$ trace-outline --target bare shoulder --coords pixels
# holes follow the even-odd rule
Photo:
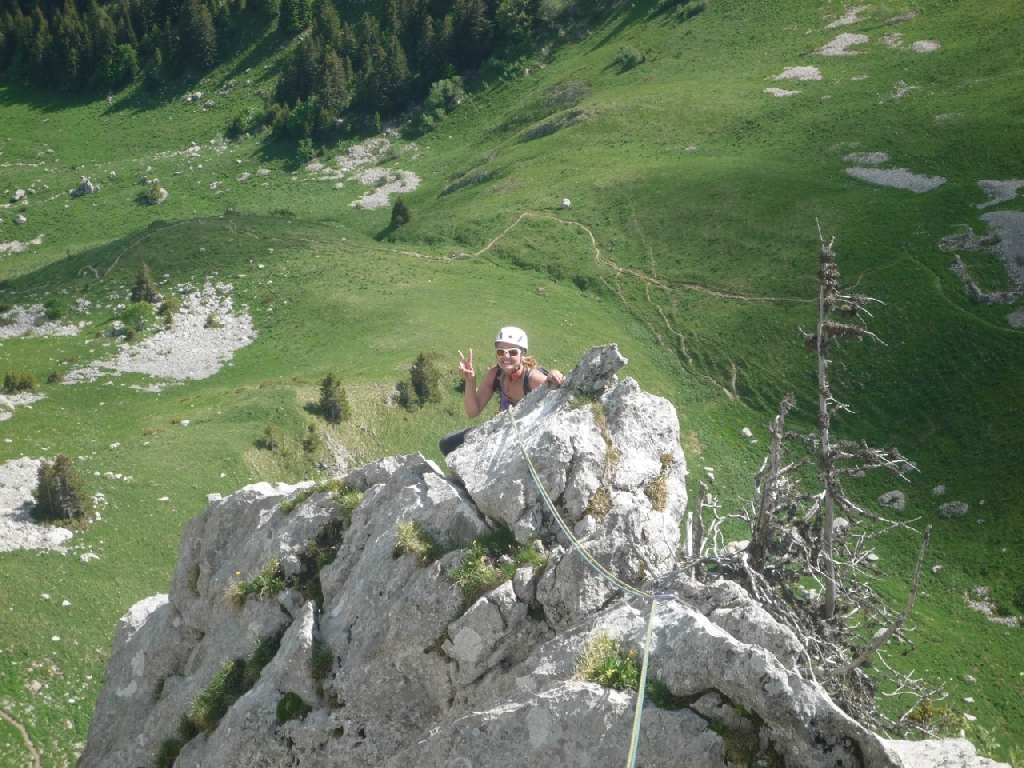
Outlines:
[[[482,381],[483,386],[493,385],[493,383],[498,372],[498,366],[494,365],[486,372]]]

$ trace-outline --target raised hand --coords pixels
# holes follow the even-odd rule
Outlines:
[[[468,351],[468,359],[465,357],[460,349],[459,351],[460,362],[459,367],[459,372],[463,377],[465,379],[475,379],[475,372],[473,366],[473,352],[471,348]]]

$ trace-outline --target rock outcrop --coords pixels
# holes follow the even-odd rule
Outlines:
[[[78,186],[69,192],[70,196],[75,197],[98,193],[100,189],[99,185],[94,184],[88,177],[83,176]]]
[[[348,473],[342,492],[261,484],[216,501],[185,527],[170,593],[141,601],[121,620],[80,767],[135,768],[175,759],[178,766],[446,766],[623,765],[630,746],[635,694],[606,688],[577,676],[580,655],[598,637],[615,639],[622,653],[643,656],[651,604],[644,596],[630,596],[596,573],[575,548],[566,530],[607,570],[644,593],[659,594],[649,643],[651,676],[671,696],[672,708],[645,707],[637,764],[724,767],[742,760],[807,767],[989,766],[964,742],[926,742],[912,747],[880,739],[846,716],[817,684],[799,674],[800,642],[732,583],[699,584],[673,566],[686,499],[686,470],[674,408],[616,373],[625,362],[613,345],[592,350],[557,391],[541,387],[514,409],[478,427],[448,459],[452,476],[420,455],[388,458]],[[228,678],[234,675],[246,683],[220,699],[216,716],[197,716]],[[462,576],[471,571],[492,576],[482,588]],[[556,519],[533,479],[534,471],[562,520]],[[410,532],[425,546],[408,546]]]

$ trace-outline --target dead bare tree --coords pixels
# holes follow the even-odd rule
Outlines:
[[[837,412],[851,410],[833,394],[828,375],[837,339],[878,338],[858,322],[873,298],[841,292],[833,240],[826,244],[822,238],[819,275],[819,315],[815,334],[801,332],[817,359],[819,397],[816,433],[804,436],[786,429],[786,418],[795,405],[794,395],[786,395],[769,427],[769,452],[755,476],[753,499],[735,512],[722,513],[702,482],[696,518],[709,509],[712,515],[705,535],[691,536],[693,556],[687,561],[697,575],[710,566],[741,581],[752,596],[781,623],[789,627],[805,647],[803,674],[822,683],[841,707],[864,724],[893,733],[905,733],[912,721],[905,716],[895,720],[883,716],[875,704],[879,678],[890,680],[892,688],[914,699],[913,706],[936,693],[911,675],[900,675],[883,657],[883,647],[891,640],[911,645],[903,629],[913,605],[930,530],[925,532],[907,603],[901,612],[892,611],[871,585],[883,575],[875,563],[871,545],[880,536],[897,529],[912,529],[913,521],[888,520],[860,506],[848,496],[841,481],[846,477],[883,467],[902,479],[916,467],[895,449],[877,449],[856,441],[834,438],[831,421]],[[728,520],[740,521],[750,529],[750,542],[726,542],[723,530]],[[818,491],[804,491],[802,483],[814,480],[813,466],[817,466]],[[874,675],[864,671],[874,665]]]
[[[816,332],[810,335],[801,329],[807,347],[816,355],[818,383],[818,453],[819,477],[823,490],[820,501],[811,508],[810,517],[824,512],[821,528],[821,545],[825,574],[825,596],[822,609],[826,620],[834,615],[836,607],[836,583],[834,554],[835,506],[839,506],[851,521],[857,517],[875,517],[850,500],[842,487],[841,476],[878,468],[886,468],[906,480],[904,472],[916,468],[894,449],[887,451],[868,447],[864,442],[833,441],[831,430],[833,416],[839,412],[851,410],[834,396],[828,376],[834,342],[841,339],[860,341],[867,337],[882,344],[880,339],[856,321],[869,314],[865,307],[878,300],[863,295],[843,293],[840,285],[833,238],[826,244],[819,227],[820,250],[818,279],[819,283],[818,318]]]

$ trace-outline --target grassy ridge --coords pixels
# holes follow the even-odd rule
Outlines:
[[[205,112],[176,98],[158,105],[129,92],[92,104],[49,101],[9,84],[0,89],[5,189],[35,187],[24,227],[0,224],[0,242],[45,233],[44,245],[0,259],[0,275],[21,298],[60,287],[96,302],[127,286],[142,259],[172,283],[214,278],[234,283],[236,304],[248,303],[260,335],[215,377],[151,394],[100,382],[72,387],[43,386],[48,398],[4,423],[0,460],[57,452],[90,456],[84,467],[132,474],[134,484],[86,478],[112,500],[103,522],[77,539],[101,555],[100,562],[25,553],[0,554],[0,645],[1,693],[55,766],[82,741],[115,619],[136,599],[166,589],[181,523],[202,508],[208,491],[228,492],[254,479],[296,479],[296,470],[255,447],[268,420],[295,436],[303,430],[317,378],[333,369],[349,389],[356,416],[338,435],[360,460],[417,449],[436,457],[436,437],[465,423],[457,393],[414,415],[385,406],[386,394],[419,351],[488,350],[494,327],[521,321],[544,364],[568,369],[594,342],[617,341],[631,362],[625,373],[677,404],[692,480],[713,465],[717,492],[727,508],[746,497],[766,439],[763,427],[784,392],[798,393],[792,426],[809,426],[815,400],[812,364],[796,330],[815,322],[817,228],[838,236],[839,265],[846,281],[883,301],[870,325],[887,345],[846,345],[834,372],[836,388],[856,412],[837,421],[839,434],[899,446],[921,469],[908,487],[878,476],[850,483],[865,502],[897,486],[909,496],[906,517],[937,525],[916,612],[915,652],[895,662],[948,684],[952,705],[995,731],[1004,759],[1024,728],[1024,654],[1019,635],[966,608],[963,595],[983,583],[1001,612],[1024,612],[1024,583],[1011,556],[1024,546],[1019,482],[1024,334],[1007,326],[1004,309],[969,303],[936,242],[965,222],[981,232],[978,180],[1024,178],[1022,64],[1024,28],[1013,4],[918,3],[913,21],[887,25],[905,6],[874,5],[857,25],[826,31],[824,15],[842,10],[793,0],[780,7],[723,1],[684,21],[677,6],[578,7],[564,39],[500,82],[484,72],[470,101],[388,165],[416,172],[424,183],[408,196],[413,222],[389,233],[387,212],[349,209],[362,185],[314,181],[290,153],[251,138],[211,151],[230,114],[260,104],[254,88],[271,86],[279,53],[228,66],[195,87],[214,93],[228,77],[253,78]],[[82,338],[4,341],[0,363],[46,376],[59,359],[110,352],[82,342],[113,315],[106,309]],[[948,179],[926,195],[870,185],[842,172],[851,151],[886,151],[892,165]],[[892,599],[903,600],[918,544],[909,534],[879,544]],[[846,30],[870,35],[857,57],[827,58],[807,54]],[[135,203],[140,175],[157,176],[172,195],[159,209]],[[984,286],[1008,287],[991,256],[964,253],[965,262]],[[577,124],[529,141],[524,133],[575,108],[586,114]],[[49,199],[85,174],[105,187],[97,197]],[[796,64],[819,66],[823,81],[766,80]],[[967,501],[972,511],[959,521],[938,520],[936,506],[949,498]],[[620,45],[638,48],[647,61],[626,72],[614,62]],[[908,44],[926,38],[943,43],[933,54],[913,54]],[[803,91],[779,100],[761,91],[771,85]],[[445,188],[482,170],[488,177],[444,194]],[[899,50],[877,42],[894,31],[904,35]],[[48,684],[45,694],[26,693],[32,679]],[[30,665],[51,658],[63,674]],[[744,425],[755,431],[756,446],[738,436]],[[893,99],[899,81],[917,88]],[[53,700],[26,713],[39,694]],[[1020,199],[993,209],[1020,210]],[[200,157],[182,154],[195,140]]]

